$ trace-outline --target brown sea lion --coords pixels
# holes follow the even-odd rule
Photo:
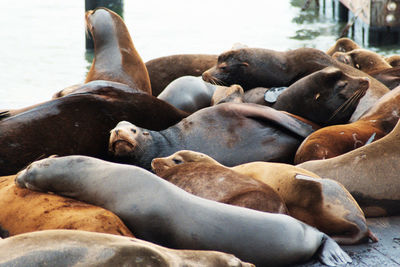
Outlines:
[[[128,30],[125,24],[120,16],[111,10],[102,7],[87,12],[85,17],[88,30],[91,32],[94,42],[94,56],[92,65],[87,75],[85,82],[89,82],[95,80],[106,80],[118,82],[126,84],[130,87],[140,90],[152,95],[150,80],[146,67],[140,56],[134,46]]]
[[[215,250],[233,254],[242,260],[253,263],[257,266],[271,266],[290,265],[309,260],[313,255],[317,256],[326,264],[343,264],[351,260],[332,239],[325,234],[287,215],[268,213],[221,203],[194,196],[144,169],[134,166],[113,163],[83,156],[70,156],[59,158],[50,158],[35,162],[17,175],[16,183],[20,186],[42,191],[50,191],[57,194],[70,195],[79,200],[106,208],[118,215],[137,237],[152,242],[171,248],[188,249]]]
[[[389,68],[384,70],[371,73],[371,76],[380,81],[384,84],[390,89],[393,89],[400,85],[400,66],[395,67]]]
[[[225,165],[231,166],[256,160],[267,161],[292,162],[293,153],[304,138],[314,131],[313,126],[294,117],[266,106],[246,103],[225,103],[199,110],[168,129],[158,132],[145,129],[126,121],[120,122],[111,132],[109,146],[109,150],[115,161],[133,164],[149,170],[152,158],[167,156],[179,150],[186,149],[194,150],[208,154]]]
[[[357,201],[367,217],[379,216],[400,215],[400,197],[398,173],[399,173],[399,168],[400,130],[400,123],[398,122],[395,128],[386,136],[370,144],[330,159],[307,161],[297,166],[311,171],[323,177],[328,177],[342,183]]]
[[[395,55],[391,56],[387,58],[386,59],[387,62],[393,67],[400,67],[400,55]]]
[[[344,37],[337,40],[335,44],[327,50],[326,55],[327,53],[330,57],[331,56],[336,52],[346,52],[361,48],[357,43],[352,40],[348,38]]]
[[[0,175],[7,175],[14,174],[29,163],[38,158],[55,154],[60,155],[68,155],[73,154],[88,155],[106,159],[109,158],[107,152],[109,132],[120,120],[129,120],[144,127],[160,130],[169,127],[184,118],[187,114],[156,98],[145,93],[128,93],[117,87],[100,87],[99,89],[87,93],[73,94],[57,99],[51,100],[27,111],[0,121]]]
[[[131,232],[115,214],[102,208],[81,202],[73,199],[52,194],[37,192],[17,187],[14,182],[15,176],[9,176],[7,177],[0,177],[0,224],[3,230],[7,231],[8,236],[12,236],[24,233],[42,230],[57,229],[71,229],[113,234],[133,237]]]
[[[385,58],[377,53],[366,49],[356,49],[346,52],[335,52],[331,57],[343,63],[354,67],[366,73],[371,75],[373,73],[387,69],[392,68],[390,64],[386,62]]]
[[[371,110],[357,121],[349,124],[331,126],[322,128],[311,134],[304,140],[298,149],[294,161],[296,165],[306,161],[312,160],[332,158],[350,151],[381,138],[390,132],[396,124],[400,116],[400,86],[384,95]]]
[[[249,103],[253,103],[263,105],[271,106],[271,104],[267,101],[265,100],[265,96],[266,92],[271,90],[271,94],[272,92],[272,90],[278,92],[278,88],[270,88],[260,87],[256,87],[245,92],[243,98],[244,102]]]
[[[250,177],[245,176],[230,170],[225,167],[206,163],[191,163],[181,164],[164,170],[156,167],[158,158],[152,160],[152,168],[155,174],[192,194],[208,199],[224,203],[262,211],[269,212],[287,214],[287,209],[285,204],[282,199],[274,189]]]
[[[202,153],[186,150],[182,150],[164,158],[157,158],[153,160],[152,165],[153,169],[160,173],[171,171],[179,166],[190,165],[192,168],[196,164],[205,164],[217,166],[226,170],[233,171],[255,179],[272,187],[282,197],[288,208],[289,215],[319,229],[328,234],[340,244],[356,244],[371,239],[377,242],[377,238],[368,229],[364,215],[357,203],[346,189],[341,185],[335,181],[328,179],[322,179],[314,173],[301,168],[286,164],[262,162],[253,162],[240,165],[230,168],[225,167],[210,157]]]
[[[171,82],[157,97],[157,98],[162,100],[172,105],[181,110],[192,113],[202,108],[207,107],[211,105],[211,100],[215,90],[216,90],[216,86],[204,81],[201,77],[189,76],[182,76]]]
[[[346,74],[336,67],[328,67],[317,71],[297,81],[287,88],[277,97],[276,101],[272,106],[273,108],[298,115],[322,126],[348,122],[359,102],[369,88],[370,84],[370,80],[365,77],[354,77]]]
[[[154,96],[158,96],[164,89],[170,83],[174,80],[180,77],[189,75],[192,76],[201,76],[202,73],[216,64],[217,59],[217,55],[205,54],[181,54],[177,55],[173,55],[157,58],[150,60],[145,63],[149,74],[151,84],[152,92]]]
[[[139,239],[126,237],[75,230],[48,230],[25,234],[9,238],[0,241],[0,266],[44,266],[48,265],[57,266],[211,266],[234,267],[250,267],[254,265],[240,261],[239,259],[232,255],[214,251],[175,250],[159,246]]]
[[[219,56],[217,65],[203,73],[203,79],[208,82],[221,84],[228,86],[232,84],[238,84],[242,86],[245,91],[257,87],[272,87],[289,86],[299,79],[323,68],[332,66],[338,68],[346,74],[355,77],[366,77],[370,79],[370,86],[365,95],[360,99],[359,103],[350,120],[352,122],[356,120],[361,116],[383,95],[390,90],[386,86],[367,74],[357,69],[333,59],[322,51],[311,48],[301,48],[284,52],[258,48],[243,48],[245,49],[231,50],[224,53]]]

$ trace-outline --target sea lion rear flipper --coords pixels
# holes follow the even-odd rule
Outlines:
[[[342,264],[350,263],[353,261],[352,260],[345,251],[343,251],[337,243],[332,239],[326,235],[324,235],[323,238],[322,243],[317,253],[318,253],[318,257],[321,262],[326,265],[330,266],[334,266]]]
[[[308,124],[293,117],[285,113],[266,106],[261,106],[261,105],[246,103],[248,104],[237,104],[236,106],[239,113],[244,116],[256,120],[272,122],[292,132],[301,137],[305,138],[313,132],[314,132],[312,125]]]

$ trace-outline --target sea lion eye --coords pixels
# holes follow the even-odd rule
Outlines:
[[[143,132],[143,135],[149,135],[149,132]]]
[[[130,130],[134,133],[136,133],[136,129],[133,128]]]
[[[172,159],[175,164],[180,164],[183,162],[181,160],[177,159],[173,158],[175,159]]]

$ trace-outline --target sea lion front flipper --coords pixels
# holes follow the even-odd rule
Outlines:
[[[257,120],[271,122],[288,130],[301,137],[305,138],[313,132],[314,132],[313,126],[302,121],[283,112],[276,110],[273,108],[265,106],[254,104],[247,103],[245,104],[238,104],[231,107],[237,109],[237,112],[243,116]]]
[[[319,260],[324,264],[330,266],[334,266],[349,263],[353,262],[352,261],[352,260],[348,254],[340,248],[340,246],[332,239],[326,235],[324,235],[323,238],[322,243],[317,253],[318,255]]]

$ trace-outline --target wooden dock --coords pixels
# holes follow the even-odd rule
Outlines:
[[[369,243],[351,246],[341,246],[349,255],[353,261],[352,263],[344,266],[364,267],[377,266],[381,267],[385,266],[392,267],[400,267],[400,216],[396,216],[394,217],[368,218],[367,220],[369,227],[374,234],[379,238],[379,242],[375,243]],[[313,261],[302,265],[296,265],[299,267],[311,267],[324,266],[314,259]]]
[[[348,22],[351,26],[348,36],[355,40],[356,42],[365,46],[372,45],[395,45],[400,44],[400,0],[319,0],[320,4],[318,5],[324,9],[329,9],[333,13],[332,16],[340,22]]]

